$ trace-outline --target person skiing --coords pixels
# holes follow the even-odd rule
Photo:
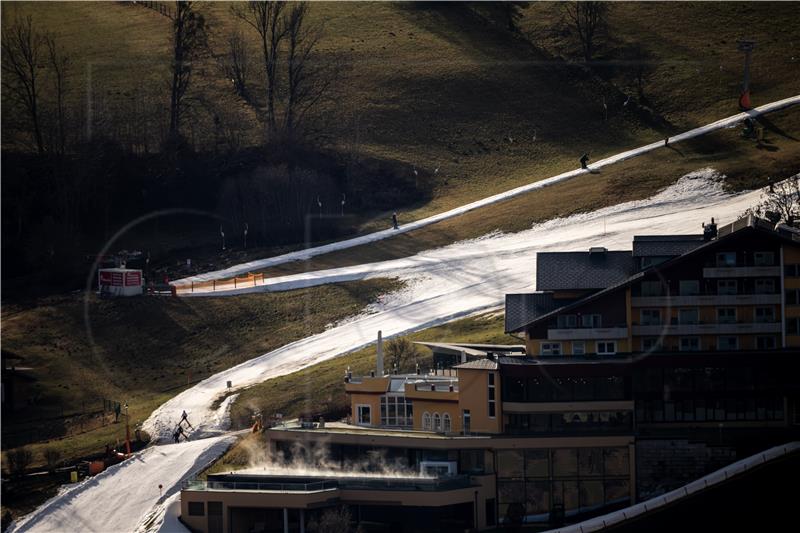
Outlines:
[[[173,439],[175,443],[178,443],[179,442],[180,432],[180,426],[178,426],[178,427],[173,433]]]
[[[193,429],[193,427],[189,421],[188,420],[188,416],[185,410],[183,410],[182,415],[181,421],[179,422],[179,426],[181,426],[184,421],[186,422],[189,427]]]
[[[588,168],[587,164],[589,160],[589,158],[588,153],[584,153],[580,159],[581,167],[582,169],[586,169]]]
[[[667,136],[664,141],[664,145],[667,146],[669,145],[669,137]]]
[[[392,216],[392,219],[393,229],[399,229],[398,223],[397,214],[395,211]]]

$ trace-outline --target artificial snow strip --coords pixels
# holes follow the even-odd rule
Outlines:
[[[243,263],[224,269],[188,277],[171,282],[172,285],[185,285],[197,282],[225,279],[289,262],[306,260],[315,256],[346,249],[382,240],[464,214],[473,210],[501,202],[517,196],[580,176],[590,172],[655,150],[665,146],[666,139],[655,142],[608,157],[591,164],[588,169],[577,169],[512,189],[508,191],[484,198],[436,215],[401,225],[398,229],[388,229],[353,238],[263,259]],[[742,112],[668,138],[670,145],[718,130],[734,126],[748,118],[752,118],[800,103],[800,94]]]

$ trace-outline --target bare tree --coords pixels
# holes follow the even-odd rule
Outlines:
[[[768,191],[763,194],[761,202],[750,211],[757,216],[763,216],[768,219],[778,222],[783,222],[791,226],[800,218],[800,177],[796,175],[775,184],[771,184]]]
[[[604,27],[607,13],[607,3],[599,1],[580,1],[567,3],[564,8],[568,19],[577,32],[579,38],[586,62],[590,62],[593,56],[595,49],[595,40],[600,30]]]
[[[56,125],[57,139],[55,151],[60,154],[64,155],[66,147],[66,129],[65,124],[66,118],[65,107],[66,83],[66,75],[69,63],[68,56],[58,54],[58,47],[55,40],[51,35],[45,37],[48,53],[49,65],[52,70],[53,76],[53,82],[56,100],[55,119]]]
[[[322,32],[321,27],[317,26],[311,26],[306,20],[309,8],[308,2],[298,2],[292,8],[285,22],[286,31],[288,38],[288,56],[287,60],[288,92],[285,119],[285,131],[288,139],[294,139],[297,125],[301,122],[306,112],[316,104],[330,85],[332,77],[325,74],[319,68],[312,71],[311,58]]]
[[[41,49],[45,41],[45,37],[33,28],[32,16],[28,16],[24,19],[19,19],[12,25],[2,32],[2,65],[3,79],[2,83],[7,95],[24,108],[29,117],[35,143],[37,149],[40,154],[45,152],[39,114],[40,96],[39,78],[40,74],[38,68],[42,62]]]
[[[408,370],[411,365],[416,362],[419,352],[416,345],[406,337],[399,337],[389,340],[386,345],[387,360],[392,366],[400,371]]]
[[[223,59],[222,69],[226,76],[232,83],[236,93],[247,102],[250,103],[249,85],[250,65],[250,59],[246,43],[242,34],[238,29],[229,34],[227,39],[228,49],[226,54]]]
[[[256,30],[260,38],[266,81],[266,100],[267,110],[266,123],[268,138],[276,132],[277,128],[275,105],[278,81],[278,62],[280,46],[286,34],[282,15],[286,4],[278,1],[259,1],[249,0],[246,6],[236,5],[231,7],[232,13]]]
[[[206,48],[207,42],[204,16],[195,11],[193,2],[177,0],[176,9],[173,18],[173,53],[169,135],[173,138],[179,135],[181,120],[185,97],[191,80],[192,64]]]

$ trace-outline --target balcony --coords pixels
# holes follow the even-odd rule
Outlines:
[[[547,339],[556,341],[567,340],[604,340],[623,339],[628,337],[628,330],[626,326],[616,326],[618,327],[596,328],[556,328],[548,329],[547,335]]]
[[[680,296],[646,296],[632,297],[631,300],[632,307],[659,307],[706,306],[736,306],[759,305],[777,305],[781,303],[781,294],[738,294],[736,295],[702,295]]]
[[[730,278],[753,277],[777,277],[781,275],[781,268],[778,266],[740,266],[738,267],[707,267],[703,269],[703,276],[706,278]]]
[[[764,323],[720,323],[665,325],[632,325],[633,335],[642,336],[679,335],[730,335],[781,333],[781,322],[766,322]]]

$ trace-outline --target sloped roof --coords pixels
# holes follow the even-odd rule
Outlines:
[[[507,333],[515,331],[536,318],[557,308],[564,305],[565,301],[555,301],[552,292],[537,292],[525,294],[506,294],[505,303],[505,332]]]
[[[634,272],[634,264],[631,251],[614,251],[592,252],[541,252],[537,254],[536,291],[573,290],[599,290],[624,280]]]
[[[498,363],[495,361],[487,358],[483,358],[460,364],[453,368],[460,369],[467,369],[490,370],[496,370],[498,367]]]
[[[673,257],[681,255],[690,251],[704,243],[703,234],[697,235],[658,235],[634,236],[633,241],[633,257]]]

